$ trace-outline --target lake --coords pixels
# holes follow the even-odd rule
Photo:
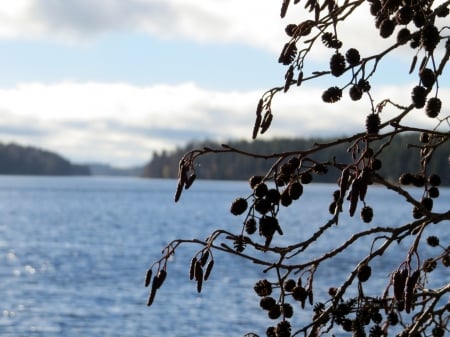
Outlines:
[[[216,264],[210,278],[203,286],[203,292],[197,295],[196,284],[188,279],[189,262],[200,246],[188,245],[181,247],[168,266],[168,278],[158,293],[152,307],[146,307],[148,289],[143,286],[145,273],[150,264],[160,257],[162,248],[174,238],[205,238],[217,227],[238,233],[242,219],[229,214],[230,202],[239,196],[247,196],[250,191],[246,182],[199,181],[189,190],[184,192],[179,203],[175,204],[173,198],[176,182],[172,180],[149,180],[134,178],[85,177],[27,177],[7,176],[0,179],[0,335],[10,337],[51,337],[55,336],[126,337],[161,336],[200,337],[241,336],[251,331],[263,335],[269,323],[263,311],[259,309],[259,299],[252,289],[257,279],[271,276],[262,274],[258,266],[225,254],[215,253]],[[305,238],[329,217],[327,209],[335,186],[324,184],[307,185],[302,200],[285,210],[280,219],[285,235],[276,238],[280,244]],[[374,224],[395,226],[411,214],[410,208],[402,205],[401,198],[378,187],[369,190],[367,201],[375,208]],[[347,276],[343,271],[360,255],[365,256],[371,241],[366,240],[355,246],[350,257],[340,257],[322,271],[316,287],[325,289],[315,297],[325,296],[328,288]],[[353,218],[343,218],[330,237],[318,242],[317,247],[307,254],[297,257],[302,261],[329,248],[332,243],[341,242],[363,226],[358,215]],[[443,245],[449,245],[448,223],[431,226],[429,234],[439,233]],[[435,209],[448,209],[450,189],[442,188],[440,198],[435,201]],[[387,256],[397,265],[403,260],[396,251]],[[448,268],[442,271],[441,280],[449,280]],[[301,311],[296,309],[298,320],[307,319]],[[405,240],[397,248],[404,249],[409,244]],[[425,255],[433,253],[424,245]]]

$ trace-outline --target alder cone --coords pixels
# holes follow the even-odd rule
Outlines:
[[[246,199],[242,198],[238,198],[234,200],[230,208],[230,212],[234,215],[239,215],[245,212],[248,206]]]
[[[288,188],[288,193],[292,200],[296,200],[300,198],[300,197],[303,193],[303,187],[300,182],[295,182],[291,184],[290,184]]]
[[[383,38],[387,38],[392,35],[393,32],[395,28],[395,23],[394,21],[389,19],[386,19],[381,22],[379,29],[380,36]]]
[[[435,49],[440,40],[440,36],[437,27],[432,24],[427,24],[422,28],[421,35],[421,42],[424,47],[426,51],[431,52]]]
[[[411,22],[411,21],[413,17],[413,12],[411,8],[406,6],[401,8],[397,11],[395,18],[396,22],[401,25],[406,25]]]
[[[362,265],[358,270],[357,276],[360,282],[365,282],[370,278],[371,274],[371,268],[369,265],[365,264],[366,265]]]
[[[415,86],[412,91],[412,95],[411,96],[414,107],[419,109],[424,107],[425,106],[426,98],[426,89],[422,86]]]
[[[441,110],[442,104],[441,100],[440,99],[436,97],[431,97],[427,102],[425,110],[427,116],[431,118],[434,118],[438,116]]]
[[[360,54],[358,50],[354,48],[350,48],[346,53],[346,59],[350,66],[354,66],[358,65],[361,59]]]
[[[334,53],[336,54],[333,54],[330,60],[330,69],[332,74],[336,77],[338,77],[344,73],[345,69],[345,59],[343,55],[339,53]]]
[[[400,44],[406,44],[411,38],[411,34],[408,28],[403,28],[398,32],[397,37],[397,42]]]
[[[342,96],[342,91],[339,87],[335,86],[333,87],[331,87],[324,91],[322,95],[322,100],[327,103],[334,103],[340,100]]]
[[[354,101],[360,100],[362,98],[363,92],[359,86],[357,85],[352,85],[354,86],[350,87],[349,92],[350,98]]]
[[[381,122],[378,114],[369,114],[366,119],[366,128],[367,134],[378,134],[380,127]]]
[[[428,88],[432,87],[435,82],[436,77],[434,71],[428,68],[425,68],[421,70],[419,75],[423,85]]]
[[[439,175],[435,174],[431,174],[428,178],[429,183],[433,186],[439,186],[441,183],[441,179]]]
[[[362,79],[360,79],[357,84],[361,89],[364,92],[368,92],[371,88],[371,86],[368,80]]]
[[[372,221],[373,217],[373,210],[371,207],[367,206],[366,206],[362,208],[361,213],[361,218],[365,223],[369,223]]]

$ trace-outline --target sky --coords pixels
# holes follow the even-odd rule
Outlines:
[[[225,142],[234,139],[250,140],[258,100],[266,90],[283,84],[286,67],[277,62],[282,47],[288,40],[283,28],[290,23],[298,23],[306,18],[303,7],[292,5],[286,19],[279,18],[281,1],[241,0],[44,0],[13,0],[0,4],[0,143],[12,142],[54,151],[75,163],[107,163],[120,167],[142,165],[151,159],[152,153],[184,146],[188,141],[212,139]],[[328,78],[309,81],[285,94],[276,95],[273,102],[274,121],[270,130],[260,138],[283,137],[341,136],[364,130],[365,116],[370,112],[367,100],[355,103],[346,98],[335,104],[321,103],[321,93],[327,88],[347,79]],[[372,81],[375,102],[389,97],[406,106],[410,101],[409,93],[418,82],[417,74],[407,75],[411,59],[409,47],[405,46],[378,66],[379,73]],[[343,50],[354,46],[365,56],[389,45],[389,41],[378,39],[372,20],[364,7],[338,31],[345,41]],[[313,52],[306,67],[308,71],[327,70],[331,50],[320,48]],[[447,70],[440,82],[439,94],[444,106],[443,115],[449,115],[450,77]],[[411,123],[433,126],[435,122],[427,117],[422,110],[411,116]],[[382,120],[394,116],[395,110],[382,113]]]

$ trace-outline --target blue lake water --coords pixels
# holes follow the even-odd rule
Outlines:
[[[241,219],[228,213],[230,202],[236,197],[249,195],[246,182],[197,181],[190,190],[184,193],[179,204],[172,203],[176,182],[171,180],[148,180],[133,178],[83,177],[0,177],[0,335],[10,337],[57,337],[87,336],[92,337],[194,336],[199,337],[241,336],[250,331],[263,335],[269,323],[259,306],[259,299],[251,289],[258,278],[271,277],[261,273],[259,267],[231,256],[216,253],[216,264],[210,279],[204,284],[202,294],[197,294],[195,284],[188,279],[189,262],[199,246],[182,246],[168,266],[168,278],[158,293],[153,307],[146,307],[148,289],[143,287],[145,271],[152,262],[159,258],[164,245],[176,238],[206,238],[216,227],[239,232]],[[329,217],[327,210],[335,186],[324,184],[306,186],[302,201],[284,210],[281,221],[285,235],[276,239],[281,244],[305,238]],[[374,224],[395,226],[411,214],[410,208],[402,205],[401,198],[376,187],[369,191],[368,201],[375,209]],[[343,271],[356,259],[367,254],[372,240],[366,240],[354,248],[352,257],[340,258],[321,271],[317,278],[317,300],[326,295],[326,290],[347,276]],[[300,261],[321,253],[337,242],[342,242],[363,225],[359,218],[343,218],[341,223],[333,229],[332,236],[318,241],[317,247],[307,254],[296,257]],[[448,223],[430,226],[430,234],[439,233],[444,246],[449,244]],[[435,205],[436,209],[449,209],[450,189],[443,189]],[[401,263],[404,257],[394,252],[386,257],[395,265]],[[448,281],[450,274],[444,269],[440,279]],[[299,309],[296,320],[307,319]],[[409,242],[402,242],[399,248],[406,248]],[[423,246],[426,255],[431,253]],[[385,283],[374,285],[385,287]]]

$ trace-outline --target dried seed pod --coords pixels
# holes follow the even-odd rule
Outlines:
[[[443,327],[439,326],[435,326],[432,330],[432,336],[435,337],[444,337],[445,335],[445,329]]]
[[[442,259],[442,264],[446,267],[450,267],[450,254],[447,254],[443,256]]]
[[[194,276],[196,281],[203,279],[203,271],[201,263],[198,261],[196,261],[194,268]]]
[[[381,8],[382,10],[382,5],[380,0],[375,0],[370,2],[370,12],[372,16],[378,16],[380,12]]]
[[[359,180],[359,197],[362,202],[363,200],[364,202],[367,191],[370,180],[370,173],[368,168],[364,168],[361,173],[358,177],[357,179]]]
[[[262,113],[264,106],[264,101],[261,97],[260,99],[257,106],[256,113],[256,117],[253,129],[252,138],[255,139],[257,135],[259,129],[261,125],[262,117]]]
[[[339,184],[340,190],[335,192],[333,195],[334,199],[336,202],[341,200],[347,191],[350,186],[350,180],[349,182],[350,174],[350,169],[351,168],[347,167],[342,170],[341,175],[339,179]]]
[[[288,69],[285,75],[285,79],[284,92],[287,92],[289,89],[293,81],[294,72],[294,68],[292,64]]]
[[[441,179],[439,175],[435,174],[431,174],[428,178],[428,183],[429,181],[430,185],[435,186],[439,186],[441,183]]]
[[[371,268],[368,264],[364,264],[359,267],[357,272],[357,276],[360,282],[365,282],[370,278],[371,274]]]
[[[427,273],[429,273],[433,271],[437,266],[437,262],[432,258],[428,258],[430,259],[425,260],[422,266],[422,270]]]
[[[259,213],[263,215],[267,213],[271,210],[272,207],[270,202],[265,198],[260,198],[256,200],[254,204],[254,209]]]
[[[411,173],[403,173],[399,178],[399,180],[400,184],[404,185],[408,185],[412,184],[414,177]]]
[[[364,206],[361,210],[360,216],[361,214],[361,218],[365,223],[369,223],[372,221],[373,217],[373,209],[369,206]]]
[[[349,93],[350,97],[353,101],[357,101],[361,99],[363,94],[363,92],[359,86],[357,85],[352,85],[349,90]]]
[[[276,301],[273,297],[269,296],[267,296],[260,299],[260,307],[264,310],[270,310],[276,305]]]
[[[408,28],[402,28],[397,34],[397,43],[402,44],[402,45],[407,43],[411,38],[411,34]]]
[[[388,38],[393,32],[395,28],[395,23],[393,20],[389,19],[384,19],[381,23],[379,29],[380,36],[383,38]]]
[[[411,275],[409,275],[406,281],[406,285],[405,292],[404,296],[405,308],[406,313],[410,313],[411,309],[413,305],[413,297],[416,285],[420,276],[420,272],[419,270],[415,270]]]
[[[159,289],[161,287],[165,280],[167,275],[167,273],[165,269],[161,269],[163,270],[159,270],[156,276],[157,280],[157,289]]]
[[[285,207],[287,207],[292,204],[292,199],[289,194],[287,187],[281,194],[280,197],[280,203]]]
[[[294,311],[292,305],[288,303],[284,303],[281,307],[283,316],[286,318],[291,318],[293,315]]]
[[[353,182],[351,191],[350,192],[348,196],[348,199],[350,202],[349,212],[350,216],[353,216],[356,210],[359,197],[360,193],[360,181],[359,179],[355,179]]]
[[[261,297],[268,296],[272,293],[272,286],[270,282],[268,280],[264,279],[263,280],[259,280],[256,284],[255,283],[254,290],[257,294],[257,295]]]
[[[285,28],[285,30],[286,34],[290,37],[294,36],[298,28],[298,25],[294,24],[288,24]]]
[[[363,92],[367,92],[370,91],[371,87],[370,82],[368,80],[361,78],[358,82],[357,84],[361,89]]]
[[[380,159],[376,158],[374,158],[371,162],[371,166],[370,164],[371,169],[376,171],[381,169],[382,165],[382,161]]]
[[[437,187],[433,186],[429,188],[428,191],[427,191],[430,198],[438,198],[440,194],[439,189]]]
[[[421,203],[423,207],[429,211],[431,211],[433,207],[433,201],[432,199],[428,197],[424,197],[423,199],[422,197]]]
[[[153,269],[149,268],[146,273],[145,280],[145,287],[148,287],[150,283],[152,276],[152,270]]]
[[[189,273],[189,279],[192,280],[194,279],[195,271],[195,266],[197,263],[197,258],[195,257],[193,257],[191,261]]]
[[[239,197],[241,198],[236,198],[233,202],[230,208],[230,212],[234,215],[240,215],[245,212],[248,206],[247,200],[243,198]]]
[[[361,59],[360,54],[358,50],[354,48],[349,48],[351,49],[348,49],[345,55],[346,59],[350,66],[354,66],[358,65]]]
[[[183,188],[183,182],[180,180],[178,180],[178,182],[175,195],[174,200],[176,202],[178,202],[180,198]]]
[[[301,183],[299,182],[293,182],[293,183],[289,185],[288,190],[289,195],[292,200],[296,200],[300,198],[300,197],[303,193],[303,187]]]
[[[268,239],[273,237],[274,233],[278,230],[279,226],[278,220],[274,217],[270,216],[264,216],[260,218],[259,223],[259,231],[260,235],[261,235]]]
[[[413,12],[410,6],[404,6],[399,9],[396,14],[395,17],[396,22],[401,25],[406,25],[412,20],[413,16]]]
[[[250,235],[255,233],[257,229],[257,225],[256,220],[252,217],[253,218],[249,218],[245,223],[245,229],[246,233]]]
[[[254,189],[257,185],[263,181],[263,177],[261,176],[253,176],[249,178],[249,184],[252,189]]]
[[[327,103],[334,103],[340,100],[342,96],[342,91],[339,87],[335,86],[333,87],[331,87],[324,91],[322,95],[322,100]]]
[[[329,48],[338,49],[342,47],[342,42],[338,40],[336,36],[333,34],[329,32],[327,32],[322,34],[321,39],[324,45]]]
[[[411,63],[409,71],[409,75],[410,74],[414,71],[418,58],[417,55],[414,55],[414,56]]]
[[[312,288],[309,288],[308,291],[308,300],[310,305],[313,305],[314,303],[314,299],[313,292]]]
[[[421,33],[421,43],[424,47],[426,51],[430,52],[434,51],[440,40],[440,38],[439,31],[435,25],[431,24],[427,24],[422,28]]]
[[[306,299],[308,295],[306,289],[301,286],[295,286],[292,290],[292,297],[297,301],[304,302]]]
[[[345,71],[346,66],[345,61],[345,57],[341,54],[337,52],[333,54],[330,60],[330,69],[332,74],[336,77],[338,77],[342,75]]]
[[[414,107],[418,109],[422,108],[425,106],[427,91],[423,86],[415,86],[412,91],[411,96]]]
[[[203,270],[200,262],[198,260],[195,264],[194,271],[195,280],[197,281],[197,289],[198,293],[200,293],[202,288],[203,280]]]
[[[298,86],[300,86],[303,80],[303,75],[304,77],[303,71],[300,71],[298,74],[296,82],[297,87]]]
[[[390,313],[389,311],[388,318],[388,323],[391,325],[396,326],[394,325],[398,324],[399,320],[398,316],[395,312],[391,311]]]
[[[284,282],[283,289],[288,292],[289,292],[293,291],[294,287],[295,289],[296,283],[294,279],[289,279]]]
[[[442,103],[440,99],[436,97],[431,97],[427,102],[426,106],[425,111],[428,117],[433,118],[437,117],[441,111]]]
[[[151,289],[149,295],[147,302],[147,305],[150,306],[151,306],[154,300],[156,293],[156,292],[158,288],[158,277],[156,274],[153,278]]]
[[[419,75],[421,81],[424,86],[428,88],[432,87],[435,82],[436,78],[436,76],[433,70],[429,68],[424,68],[420,70]]]
[[[214,265],[214,260],[210,260],[210,261],[207,266],[204,274],[204,279],[205,281],[208,280],[209,277],[211,272]]]
[[[265,115],[261,123],[261,129],[260,133],[262,134],[266,132],[269,128],[271,124],[273,117],[273,116],[269,109],[268,111]]]
[[[281,18],[284,18],[286,14],[290,1],[291,0],[283,0],[281,9],[281,13],[280,14]]]
[[[380,127],[381,122],[380,118],[378,114],[377,114],[372,113],[368,115],[366,119],[366,128],[367,134],[371,135],[371,134],[375,135],[378,134]]]
[[[301,174],[300,178],[300,182],[303,184],[308,184],[312,182],[313,178],[312,174],[308,172],[305,172]]]
[[[272,204],[278,204],[280,200],[280,192],[276,189],[269,189],[266,195],[267,201]]]
[[[197,281],[197,292],[200,293],[201,293],[203,282],[203,278]]]
[[[268,315],[270,319],[278,319],[281,315],[281,309],[279,305],[275,305],[268,311]]]
[[[205,250],[203,250],[202,255],[200,261],[201,265],[204,266],[205,266],[208,260],[210,255],[210,251],[207,249]]]
[[[404,268],[405,269],[395,271],[392,278],[394,295],[394,299],[398,302],[403,301],[403,296],[408,275],[408,271]]]
[[[189,189],[192,185],[194,182],[196,178],[196,174],[194,173],[192,173],[187,179],[187,180],[185,184],[185,189]]]
[[[284,46],[282,51],[279,57],[278,62],[283,64],[284,65],[288,65],[293,62],[297,54],[297,48],[295,44],[296,43],[287,42]]]

